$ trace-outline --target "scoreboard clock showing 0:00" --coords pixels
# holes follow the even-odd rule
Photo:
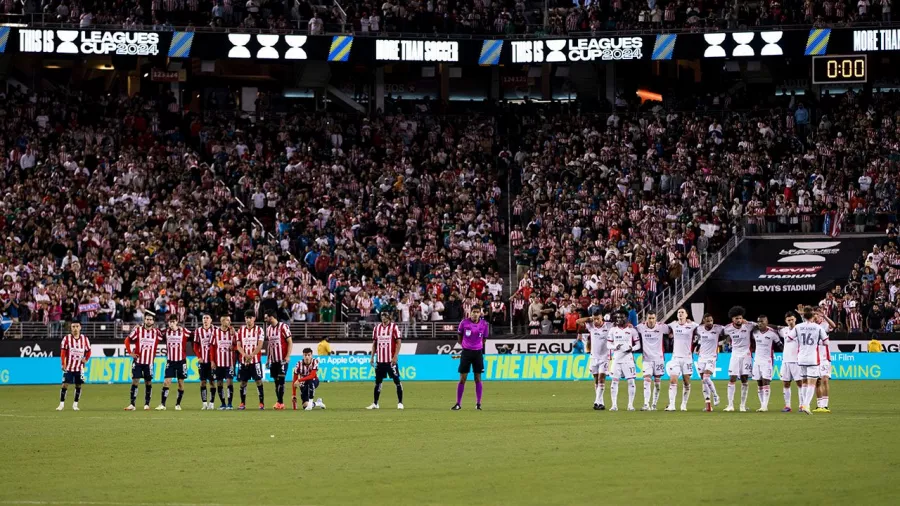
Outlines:
[[[813,84],[841,84],[864,83],[868,81],[868,74],[867,55],[835,55],[833,56],[817,56],[813,57],[812,71],[812,78]]]

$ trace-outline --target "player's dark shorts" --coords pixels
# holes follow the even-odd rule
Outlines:
[[[233,367],[217,367],[215,370],[215,377],[218,381],[222,381],[226,379],[234,379],[234,371]]]
[[[136,362],[133,362],[132,369],[132,379],[143,379],[146,381],[152,381],[153,377],[152,370],[152,366],[149,364],[140,364]]]
[[[262,364],[241,364],[239,371],[239,381],[246,382],[250,380],[259,381],[262,379],[263,373],[262,368]]]
[[[212,363],[204,363],[198,362],[198,372],[200,381],[213,381],[215,378],[211,364]]]
[[[399,381],[400,377],[397,365],[389,362],[378,362],[375,368],[376,382],[382,382],[387,377],[391,378],[392,380]]]
[[[274,378],[283,377],[287,375],[287,371],[288,367],[286,362],[276,361],[269,363],[270,377],[274,379]]]
[[[171,378],[175,378],[179,380],[184,380],[187,376],[187,370],[186,361],[182,360],[183,361],[167,361],[167,363],[164,376],[166,379]]]
[[[458,370],[459,374],[468,374],[470,371],[480,375],[484,370],[484,365],[483,350],[475,350],[463,349],[460,358],[460,364]]]
[[[77,372],[65,371],[63,377],[63,383],[68,384],[82,385],[84,382],[83,372]]]
[[[299,387],[300,393],[300,397],[303,403],[313,400],[315,393],[315,391],[319,384],[319,379],[314,379],[312,380],[306,381]]]

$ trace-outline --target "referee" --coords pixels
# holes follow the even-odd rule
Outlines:
[[[484,344],[489,332],[488,322],[482,319],[482,310],[480,306],[475,306],[471,309],[469,318],[462,321],[458,328],[458,341],[461,345],[462,349],[459,368],[460,378],[457,388],[456,404],[451,409],[455,411],[460,410],[468,374],[470,370],[473,374],[476,388],[476,409],[481,411],[482,389],[481,375],[484,370]]]

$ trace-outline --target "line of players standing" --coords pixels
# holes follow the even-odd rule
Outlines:
[[[679,376],[684,381],[680,409],[686,411],[690,395],[695,351],[699,353],[697,364],[705,401],[705,411],[712,411],[720,402],[717,390],[711,378],[716,372],[719,347],[728,342],[732,350],[728,371],[727,406],[724,411],[735,411],[734,402],[737,379],[741,381],[740,411],[745,412],[751,375],[758,384],[759,412],[768,411],[770,387],[774,369],[774,343],[783,341],[784,347],[780,376],[784,383],[784,412],[791,412],[791,383],[796,381],[799,392],[799,411],[828,413],[829,382],[831,367],[827,333],[835,324],[820,311],[806,306],[801,315],[792,310],[785,315],[785,326],[777,327],[769,324],[767,317],[760,315],[757,322],[746,321],[744,308],[736,306],[729,311],[730,324],[723,326],[715,324],[711,315],[705,314],[700,324],[690,321],[686,309],[678,309],[676,321],[670,324],[657,322],[654,313],[636,327],[629,324],[624,310],[612,313],[613,322],[606,321],[599,313],[578,320],[589,335],[590,370],[594,377],[595,396],[594,410],[605,410],[604,395],[607,375],[611,380],[611,411],[617,411],[619,379],[626,378],[628,387],[628,411],[634,410],[636,367],[634,353],[641,350],[643,359],[643,411],[656,410],[664,372],[670,375],[667,411],[675,411]],[[673,338],[673,354],[668,364],[664,359],[664,338]],[[809,411],[813,396],[817,396],[817,409]]]

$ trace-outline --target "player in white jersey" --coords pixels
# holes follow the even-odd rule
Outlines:
[[[803,384],[800,393],[800,411],[807,414],[812,414],[809,408],[811,402],[816,392],[816,381],[820,374],[821,361],[819,351],[819,347],[823,345],[827,346],[828,342],[827,334],[821,326],[813,321],[814,316],[813,308],[806,306],[803,314],[804,322],[795,327],[797,339],[799,343],[798,361]]]
[[[780,376],[783,381],[783,393],[785,405],[781,412],[791,412],[791,400],[792,396],[791,387],[791,381],[796,382],[798,390],[798,396],[802,388],[798,359],[799,345],[796,335],[796,326],[799,315],[794,311],[788,311],[785,315],[785,319],[786,327],[781,328],[779,332],[784,344],[782,358],[782,364],[780,370]]]
[[[697,346],[699,350],[698,369],[701,376],[703,390],[705,401],[705,411],[711,412],[714,406],[719,405],[719,397],[711,377],[715,374],[717,367],[717,357],[719,348],[722,343],[723,326],[714,323],[712,315],[707,313],[703,317],[703,324],[695,330],[698,340]]]
[[[607,340],[608,346],[612,352],[613,363],[611,393],[611,406],[610,411],[618,411],[617,404],[618,385],[619,379],[624,377],[628,382],[628,411],[634,411],[633,403],[635,394],[635,383],[636,369],[633,352],[640,349],[640,339],[636,329],[627,323],[627,315],[624,311],[619,310],[614,313],[615,326],[609,330]]]
[[[641,409],[643,411],[656,410],[661,386],[661,378],[665,372],[664,348],[663,341],[671,332],[667,324],[657,322],[656,314],[651,313],[647,316],[646,323],[638,325],[636,329],[641,339],[642,359],[642,371],[644,387],[644,403]]]
[[[607,335],[613,324],[604,321],[599,310],[595,310],[594,316],[577,319],[577,323],[584,326],[590,335],[587,341],[587,350],[590,355],[590,371],[594,378],[595,398],[593,406],[593,410],[606,410],[603,401],[605,386],[605,381],[609,365],[609,350],[607,344]]]
[[[723,328],[723,333],[730,342],[732,355],[729,365],[728,404],[724,411],[729,412],[734,411],[734,397],[737,378],[741,379],[741,395],[740,412],[747,412],[746,403],[749,390],[749,378],[752,372],[752,359],[751,350],[752,332],[757,324],[744,319],[745,309],[740,306],[734,306],[729,311],[728,315],[732,323]]]
[[[780,342],[781,338],[776,329],[768,325],[768,318],[761,314],[758,318],[758,327],[751,333],[755,344],[755,351],[753,363],[753,377],[758,383],[758,396],[760,403],[760,407],[757,412],[767,412],[770,396],[770,385],[774,368],[774,342]]]
[[[819,346],[820,363],[820,376],[817,381],[817,409],[812,411],[816,413],[830,413],[829,401],[831,369],[832,367],[829,348],[826,344],[825,346]],[[833,330],[836,326],[834,322],[824,314],[820,307],[815,311],[814,322],[820,325],[827,334]]]
[[[677,311],[677,321],[670,324],[669,327],[673,336],[673,350],[672,359],[668,362],[667,370],[670,377],[669,392],[669,401],[666,411],[675,411],[675,401],[677,394],[678,377],[681,376],[683,381],[683,389],[681,410],[686,411],[691,389],[690,379],[693,372],[693,350],[695,335],[698,324],[688,320],[688,312],[682,308]]]

